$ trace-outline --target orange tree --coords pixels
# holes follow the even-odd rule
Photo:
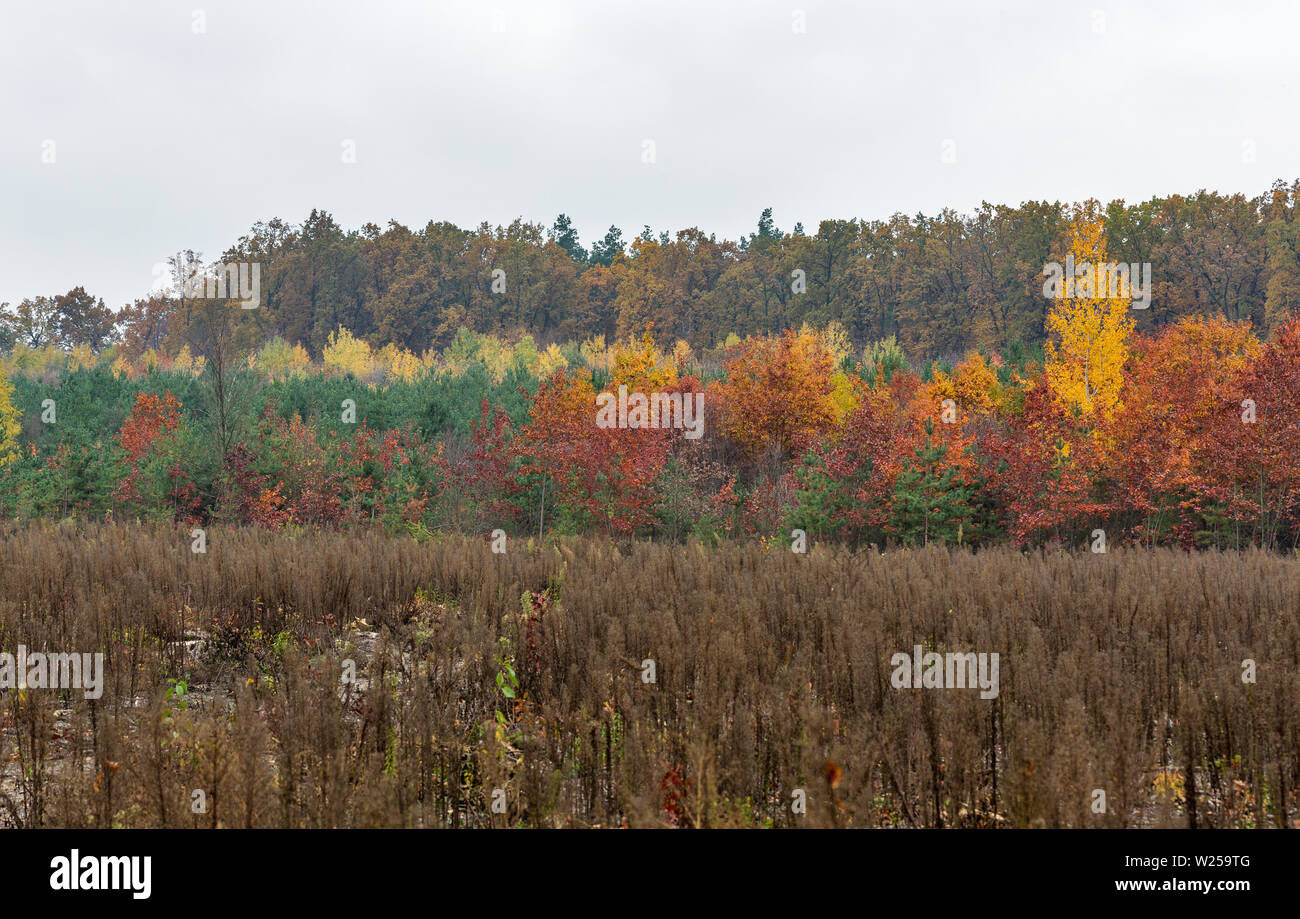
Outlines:
[[[756,459],[773,447],[779,448],[779,458],[784,460],[801,454],[827,436],[834,426],[837,415],[832,376],[832,357],[819,336],[811,333],[800,334],[788,329],[781,337],[767,339],[751,338],[729,348],[724,365],[727,379],[717,388],[724,401],[723,420],[725,433],[738,444],[751,459]]]
[[[195,519],[198,512],[198,499],[194,485],[184,471],[180,446],[176,441],[182,427],[182,405],[171,392],[161,395],[138,392],[131,412],[120,429],[118,441],[124,453],[122,460],[124,474],[114,493],[114,498],[125,511],[143,516],[170,516],[179,519]]]
[[[1118,531],[1131,539],[1152,544],[1170,541],[1189,547],[1206,538],[1207,519],[1220,515],[1213,484],[1223,468],[1218,441],[1226,434],[1229,442],[1245,449],[1246,444],[1233,435],[1245,432],[1215,430],[1217,420],[1227,420],[1236,428],[1242,428],[1240,398],[1236,397],[1241,374],[1261,349],[1246,323],[1234,324],[1221,319],[1183,319],[1157,336],[1136,336],[1124,374],[1124,399],[1106,426],[1104,468],[1098,472],[1109,496],[1110,514]]]
[[[1077,544],[1087,539],[1092,529],[1104,522],[1110,507],[1098,490],[1096,482],[1104,461],[1104,450],[1099,440],[1081,426],[1077,409],[1068,409],[1059,402],[1045,377],[1040,375],[1029,387],[1017,412],[1005,418],[1003,427],[985,433],[980,441],[990,488],[1008,524],[1009,533],[1020,544],[1042,540]]]
[[[1198,446],[1203,475],[1197,491],[1209,501],[1207,538],[1220,545],[1258,544],[1270,548],[1300,544],[1300,469],[1295,461],[1300,452],[1300,319],[1293,319],[1275,330],[1271,340],[1256,351],[1216,401],[1214,411]]]
[[[545,530],[549,506],[554,527],[564,532],[590,529],[606,534],[628,536],[649,525],[657,495],[654,485],[668,457],[668,438],[681,433],[665,429],[600,428],[596,423],[596,393],[588,373],[561,370],[541,384],[530,405],[529,420],[513,441],[522,476],[539,475],[538,530]]]

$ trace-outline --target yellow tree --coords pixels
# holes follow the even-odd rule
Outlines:
[[[18,458],[19,452],[18,438],[20,431],[20,412],[13,404],[14,387],[5,374],[0,373],[0,471],[10,465]]]
[[[631,339],[616,344],[612,351],[611,383],[627,383],[631,389],[644,388],[649,391],[670,387],[677,382],[677,367],[673,359],[659,351],[654,342],[649,329],[643,333],[639,343]]]
[[[1068,229],[1066,259],[1048,267],[1044,293],[1052,299],[1047,318],[1046,375],[1054,396],[1062,406],[1078,410],[1082,416],[1109,420],[1119,402],[1123,368],[1127,355],[1127,340],[1134,324],[1129,312],[1132,288],[1107,259],[1104,220],[1097,200],[1075,205]]]
[[[955,367],[951,376],[936,367],[933,373],[933,381],[929,387],[934,403],[941,403],[945,399],[951,398],[962,410],[978,415],[988,414],[1002,404],[1003,394],[996,370],[978,351],[970,351],[962,362]]]
[[[331,371],[342,374],[351,373],[363,381],[368,380],[374,369],[374,361],[370,346],[366,341],[357,338],[346,328],[339,326],[337,330],[330,333],[327,343],[321,352],[324,366]]]

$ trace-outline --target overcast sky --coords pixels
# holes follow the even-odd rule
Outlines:
[[[1143,199],[1204,188],[1256,195],[1275,178],[1300,176],[1300,132],[1294,74],[1299,5],[1232,2],[846,2],[735,0],[397,2],[212,2],[5,0],[0,10],[0,302],[60,293],[80,283],[116,309],[150,289],[155,264],[184,246],[216,258],[257,220],[278,216],[297,224],[316,206],[348,228],[395,219],[417,229],[433,218],[466,226],[571,215],[586,245],[616,223],[630,240],[647,223],[657,232],[694,226],[730,239],[752,230],[763,207],[771,206],[782,230],[832,217],[876,218],[1027,200]]]

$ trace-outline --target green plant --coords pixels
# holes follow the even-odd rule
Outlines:
[[[188,709],[188,700],[189,688],[187,682],[181,679],[168,679],[168,688],[165,692],[165,698],[170,702],[174,704],[176,708],[182,711]]]
[[[496,676],[496,683],[499,690],[508,701],[516,699],[519,689],[519,682],[509,650],[510,646],[509,639],[503,636],[499,639],[502,649],[501,655],[496,661],[498,668]]]

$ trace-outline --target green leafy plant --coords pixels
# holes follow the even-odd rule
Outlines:
[[[189,688],[187,682],[181,679],[168,679],[168,688],[165,692],[165,697],[169,702],[174,704],[176,708],[182,711],[188,709],[188,700]]]
[[[499,690],[507,700],[514,700],[518,695],[520,684],[514,666],[512,657],[509,653],[509,639],[503,636],[500,640],[502,648],[502,654],[496,661],[498,668],[496,676],[496,683]]]

